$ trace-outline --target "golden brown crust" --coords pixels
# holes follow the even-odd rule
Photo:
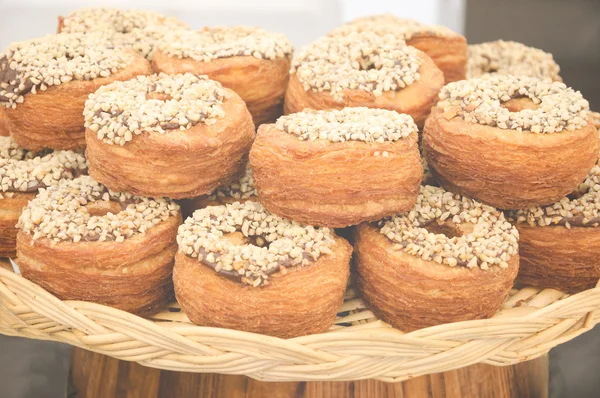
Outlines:
[[[343,239],[336,236],[331,255],[323,255],[315,262],[307,266],[288,269],[286,274],[276,273],[269,278],[269,285],[257,288],[236,282],[218,274],[212,269],[181,253],[177,253],[173,275],[176,297],[182,308],[193,323],[203,326],[219,327],[264,334],[284,338],[289,338],[323,332],[331,326],[342,303],[350,271],[349,265],[352,249],[349,243]]]
[[[0,257],[14,257],[16,250],[16,238],[18,230],[17,231],[16,225],[23,208],[27,205],[28,201],[34,198],[36,194],[29,194],[17,193],[11,198],[5,197],[0,200]]]
[[[33,242],[30,235],[19,232],[17,238],[18,265],[24,277],[38,284],[62,300],[78,300],[89,301],[106,305],[141,315],[146,315],[158,312],[172,298],[173,290],[171,278],[172,274],[173,259],[177,249],[176,239],[177,229],[182,220],[179,214],[153,227],[144,234],[136,235],[119,244],[113,241],[99,242],[54,242],[45,238],[39,239]]]
[[[423,146],[426,159],[436,180],[446,189],[478,200],[502,209],[521,209],[533,206],[554,203],[568,194],[583,180],[598,158],[598,136],[591,122],[582,129],[549,134],[540,134],[529,132],[519,132],[483,125],[466,123],[460,118],[446,119],[441,109],[435,107],[426,122],[423,135]]]
[[[189,198],[209,193],[219,186],[231,182],[243,172],[247,155],[254,137],[254,128],[251,117],[244,103],[239,96],[226,88],[228,99],[223,105],[225,117],[212,125],[198,124],[187,130],[171,130],[164,134],[156,132],[144,132],[123,146],[108,144],[98,139],[94,132],[86,130],[87,155],[90,165],[89,174],[98,181],[115,191],[124,191],[144,196],[179,198]]]
[[[345,107],[363,107],[387,109],[410,115],[418,126],[422,127],[431,108],[437,100],[437,96],[444,83],[444,75],[429,57],[422,52],[418,52],[424,60],[419,70],[420,80],[399,91],[386,91],[380,96],[376,96],[371,92],[360,90],[343,90],[343,100],[339,103],[327,91],[317,92],[310,90],[306,92],[295,74],[291,75],[285,95],[284,108],[284,113],[289,114],[299,112],[307,108],[316,109],[341,109]]]
[[[424,261],[403,251],[393,250],[393,244],[372,225],[362,224],[356,228],[355,258],[357,269],[357,284],[368,307],[380,318],[403,331],[410,331],[439,324],[491,317],[495,312],[501,308],[517,274],[519,266],[519,256],[513,256],[508,262],[508,268],[492,267],[487,271],[479,268],[451,267],[431,261]]]
[[[86,81],[82,80],[76,80],[56,86],[51,86],[45,91],[39,91],[35,94],[30,93],[26,95],[23,103],[18,105],[15,109],[4,108],[9,128],[16,142],[23,148],[36,151],[45,148],[51,148],[57,150],[72,150],[85,148],[83,108],[88,96],[100,87],[115,81],[125,81],[139,75],[148,75],[152,73],[150,64],[147,60],[139,55],[135,54],[131,64],[106,78],[98,78]]]
[[[9,134],[8,125],[6,121],[6,117],[4,113],[4,109],[0,106],[0,136],[9,136]]]
[[[348,141],[341,143],[332,143],[326,140],[302,141],[295,136],[277,129],[274,124],[261,125],[250,153],[250,158],[255,184],[258,190],[261,203],[270,211],[280,216],[307,224],[331,227],[343,227],[369,220],[375,220],[395,213],[409,210],[415,204],[422,176],[422,168],[417,142],[417,133],[395,142],[369,143],[358,141]],[[375,152],[388,152],[388,157],[374,156]]]
[[[518,280],[524,284],[556,289],[570,293],[574,293],[592,288],[597,284],[600,277],[600,269],[598,265],[600,261],[600,229],[592,227],[572,227],[568,229],[563,226],[532,227],[526,224],[516,224],[520,234],[519,243],[519,253],[521,261]]]
[[[430,57],[436,65],[443,73],[446,84],[452,82],[465,79],[468,56],[468,48],[466,38],[460,35],[445,36],[433,35],[429,35],[425,34],[415,34],[405,43],[422,51]]]
[[[265,123],[274,121],[283,113],[283,98],[289,77],[290,59],[286,57],[273,60],[261,59],[251,56],[239,56],[215,59],[209,62],[202,62],[189,58],[182,58],[170,57],[165,53],[158,50],[153,54],[152,66],[155,72],[163,72],[169,74],[174,74],[190,72],[196,74],[204,74],[213,80],[219,81],[222,85],[235,91],[245,102],[253,118],[255,126]]]

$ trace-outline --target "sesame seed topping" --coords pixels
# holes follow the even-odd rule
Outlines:
[[[273,60],[277,58],[283,58],[293,53],[293,47],[284,34],[272,33],[256,27],[235,26],[231,27],[208,27],[198,31],[181,30],[170,32],[157,42],[156,48],[172,56],[180,58],[190,58],[203,62],[209,62],[214,59],[241,56],[252,56],[259,59]]]
[[[467,77],[472,78],[481,76],[485,74],[494,74],[537,77],[535,78],[553,80],[558,76],[560,69],[554,60],[552,54],[548,53],[536,48],[529,47],[518,42],[497,40],[499,41],[495,41],[472,45],[468,46],[469,54],[467,66]]]
[[[232,198],[240,200],[246,200],[250,198],[258,196],[258,193],[255,186],[251,167],[249,163],[247,163],[244,175],[238,180],[228,185],[219,187],[208,196],[208,200],[217,200],[220,198]]]
[[[101,34],[86,35],[82,34],[60,34],[11,44],[5,52],[0,55],[0,104],[7,108],[14,108],[25,100],[23,96],[29,93],[34,94],[39,91],[45,91],[48,87],[61,85],[74,80],[91,80],[96,78],[107,77],[130,64],[134,55],[121,48],[116,48]]]
[[[157,132],[163,134],[170,130],[187,130],[199,123],[212,126],[225,116],[222,105],[226,98],[226,93],[221,84],[203,75],[198,76],[190,73],[175,75],[161,75],[140,76],[128,81],[117,81],[102,87],[88,97],[84,109],[85,127],[97,134],[97,138],[109,144],[124,145],[142,132]]]
[[[64,18],[62,32],[67,33],[78,33],[101,32],[107,35],[115,45],[124,46],[133,49],[145,57],[151,59],[156,40],[163,37],[169,31],[189,28],[186,24],[172,17],[167,17],[151,11],[131,10],[126,10],[106,8],[84,8],[72,12]]]
[[[329,229],[307,226],[271,214],[259,203],[248,201],[244,203],[237,202],[226,205],[209,207],[198,210],[179,227],[177,240],[181,252],[215,269],[216,272],[238,279],[243,283],[253,286],[266,285],[269,275],[287,267],[308,265],[324,254],[331,254],[331,247],[334,242],[333,234]]]
[[[32,236],[32,240],[46,238],[56,242],[65,241],[77,242],[82,241],[110,241],[121,242],[137,234],[142,234],[158,224],[178,215],[179,206],[173,202],[162,198],[153,199],[134,196],[128,193],[119,193],[111,191],[88,176],[82,176],[72,180],[61,180],[59,184],[41,190],[36,197],[25,207],[17,225],[22,231]],[[113,202],[119,206],[119,212],[109,212],[103,215],[91,215],[87,206],[108,205]]]
[[[396,244],[394,248],[427,261],[433,261],[453,267],[458,265],[470,268],[477,267],[485,269],[495,265],[506,269],[510,257],[518,253],[518,230],[506,220],[503,213],[492,207],[433,186],[422,186],[415,207],[407,213],[397,215],[379,221],[380,232]],[[464,225],[472,225],[472,231],[458,236],[449,237],[442,233],[435,233],[427,230],[436,224],[457,227]]]
[[[380,36],[370,32],[352,33],[345,36],[324,37],[302,48],[292,61],[291,73],[296,75],[306,91],[310,90],[319,92],[328,91],[336,101],[341,101],[343,97],[343,90],[360,90],[371,92],[376,96],[381,96],[383,92],[400,90],[412,84],[420,79],[419,70],[422,60],[415,48],[407,46],[403,39],[392,35]]]
[[[524,76],[496,75],[490,75],[451,83],[443,87],[439,95],[440,101],[437,106],[444,110],[443,118],[451,119],[457,116],[462,118],[468,123],[476,123],[504,129],[537,133],[554,133],[566,130],[571,131],[582,128],[587,124],[589,104],[582,96],[580,92],[568,87],[561,82],[552,82]],[[530,98],[538,109],[526,109],[516,112],[512,112],[502,106],[504,102],[521,97]]]
[[[12,137],[0,137],[0,198],[9,197],[16,192],[30,193],[35,192],[39,189],[58,184],[61,179],[73,179],[87,170],[87,162],[83,154],[71,151],[44,152],[37,154],[19,147]]]
[[[551,205],[507,212],[507,219],[518,224],[526,223],[532,226],[547,226],[558,225],[567,226],[598,227],[600,224],[600,166],[596,165],[592,169],[586,178],[575,190],[572,194]]]
[[[355,32],[372,32],[380,36],[391,35],[402,38],[407,41],[412,39],[413,37],[426,35],[440,37],[455,37],[459,35],[446,27],[438,25],[429,25],[423,24],[415,20],[400,18],[390,14],[383,14],[358,18],[333,30],[329,35],[345,35]]]
[[[348,107],[341,110],[333,110],[305,111],[280,117],[276,123],[277,129],[295,135],[301,140],[313,141],[319,139],[335,142],[355,141],[374,142],[397,141],[419,131],[411,116],[404,114],[400,114],[394,111],[361,107],[352,108]]]

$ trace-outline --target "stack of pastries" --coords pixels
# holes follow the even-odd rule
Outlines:
[[[93,301],[144,316],[157,312],[174,296],[193,323],[288,338],[326,331],[334,322],[349,281],[355,282],[366,304],[377,316],[405,332],[443,323],[490,317],[501,307],[515,281],[572,292],[594,287],[600,276],[596,263],[600,245],[600,169],[598,165],[598,119],[580,93],[564,85],[551,54],[517,43],[500,41],[468,46],[465,38],[447,29],[385,15],[356,19],[295,52],[286,36],[253,27],[207,27],[196,32],[180,21],[151,12],[93,8],[79,10],[59,19],[58,34],[10,45],[0,56],[0,257],[14,257],[22,274],[62,299]]]

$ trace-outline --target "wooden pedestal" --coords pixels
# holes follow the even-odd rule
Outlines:
[[[71,371],[72,382],[77,398],[285,398],[402,398],[507,398],[548,397],[548,356],[509,367],[495,367],[487,365],[475,365],[448,372],[424,376],[403,382],[391,384],[370,380],[350,382],[303,382],[273,383],[261,382],[242,376],[184,373],[165,371],[144,367],[135,363],[124,362],[77,348],[73,348]]]

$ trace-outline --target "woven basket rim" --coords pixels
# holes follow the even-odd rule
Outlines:
[[[358,313],[372,321],[331,329],[324,333],[285,339],[243,331],[194,325],[186,321],[142,318],[121,310],[95,303],[82,301],[62,301],[31,281],[0,267],[0,334],[59,341],[122,359],[161,369],[200,372],[243,374],[260,380],[281,381],[320,380],[352,380],[370,378],[393,382],[424,374],[454,369],[477,363],[509,365],[543,355],[553,347],[584,333],[600,321],[600,286],[570,296],[557,290],[526,287],[516,290],[507,301],[503,310],[490,319],[471,320],[439,325],[404,333],[373,317],[368,309]]]

